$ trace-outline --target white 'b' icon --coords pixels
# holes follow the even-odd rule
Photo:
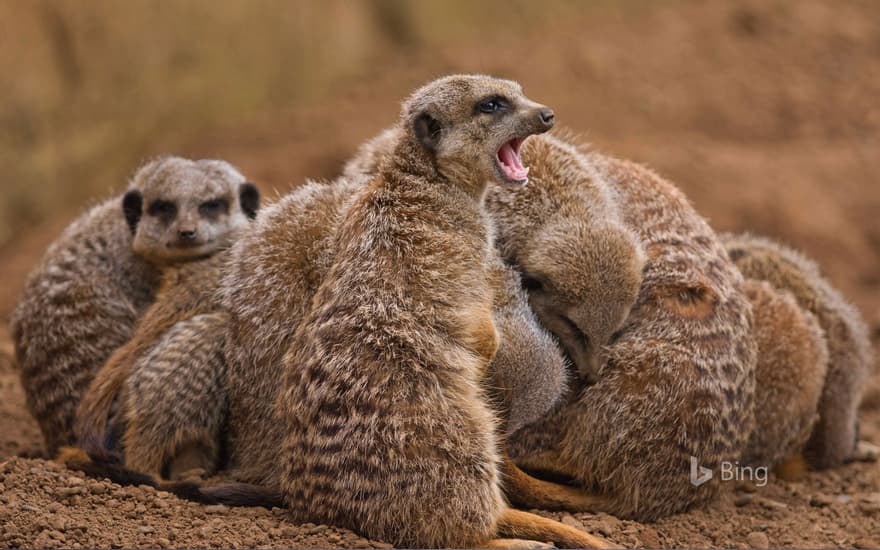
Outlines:
[[[711,469],[700,466],[697,458],[691,455],[690,460],[690,483],[695,486],[699,486],[712,479],[713,473]]]

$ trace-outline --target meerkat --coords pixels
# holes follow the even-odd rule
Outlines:
[[[498,339],[493,314],[494,294],[489,282],[490,241],[480,202],[490,180],[509,185],[525,184],[527,173],[519,161],[518,149],[525,137],[548,130],[554,124],[552,111],[525,98],[516,83],[477,76],[452,76],[437,80],[416,91],[403,106],[401,125],[406,129],[376,178],[346,211],[337,231],[335,260],[320,286],[283,359],[284,377],[275,412],[286,429],[281,450],[280,489],[294,518],[338,524],[395,544],[420,547],[468,546],[491,543],[497,535],[531,533],[532,516],[522,512],[509,513],[501,491],[496,420],[481,390],[481,382],[497,349]],[[583,539],[590,547],[603,541]]]
[[[871,346],[866,326],[860,314],[821,274],[817,265],[800,253],[768,239],[756,236],[727,234],[721,237],[733,262],[746,277],[766,281],[776,289],[789,292],[803,309],[815,316],[822,331],[827,349],[827,370],[818,407],[819,418],[804,448],[804,456],[809,466],[816,469],[830,468],[854,457],[858,438],[858,408],[866,381],[874,368]],[[817,373],[792,373],[790,380],[794,385],[813,384],[817,380],[807,378]],[[804,363],[803,369],[815,369],[810,363]]]
[[[823,334],[815,316],[802,308],[788,291],[776,289],[767,282],[747,279],[744,286],[744,291],[752,306],[754,320],[752,334],[757,346],[757,361],[755,371],[755,424],[740,462],[757,467],[777,468],[777,474],[797,476],[800,470],[797,457],[808,439],[818,417],[818,407],[828,367],[828,351]]]
[[[217,161],[193,161],[167,156],[148,163],[136,172],[125,195],[105,202],[93,208],[70,225],[50,247],[38,267],[31,273],[12,317],[11,328],[29,410],[38,421],[49,453],[73,441],[73,418],[81,396],[95,374],[113,351],[129,339],[138,318],[154,299],[161,280],[161,266],[200,258],[224,243],[232,225],[242,223],[237,211],[231,217],[223,213],[213,222],[211,218],[219,205],[207,180],[212,179],[227,192],[230,185],[236,184],[243,212],[251,212],[256,189],[228,164]],[[191,186],[186,183],[190,175],[198,175],[198,184]],[[199,205],[204,206],[205,218],[198,222]]]
[[[224,317],[216,294],[220,276],[229,248],[255,218],[259,204],[259,191],[227,163],[220,161],[185,161],[165,167],[152,184],[137,192],[150,204],[146,216],[136,221],[134,249],[160,246],[155,237],[163,231],[180,235],[197,254],[187,261],[162,264],[163,274],[156,302],[147,309],[139,320],[129,341],[115,350],[98,372],[79,404],[74,422],[74,433],[79,444],[91,455],[100,455],[113,451],[115,433],[124,429],[124,440],[131,440],[144,430],[165,430],[175,434],[175,419],[186,418],[184,404],[199,396],[195,393],[188,399],[175,399],[171,402],[159,393],[144,406],[137,408],[139,391],[125,392],[126,383],[138,390],[160,377],[162,370],[185,356],[187,375],[177,377],[174,388],[177,396],[185,390],[211,390],[211,398],[193,409],[194,420],[211,418],[210,427],[222,419],[222,407],[214,398],[223,380],[222,355]],[[158,448],[137,446],[141,453],[126,453],[126,464],[135,469],[157,474],[163,463],[154,456],[165,456]],[[216,455],[216,445],[201,443],[209,457]],[[161,217],[150,213],[158,210],[157,204],[170,212]],[[183,382],[198,382],[193,388]],[[114,406],[118,408],[117,414],[111,414]],[[134,397],[129,404],[127,395]]]
[[[228,423],[230,463],[236,478],[246,482],[267,485],[275,482],[279,475],[277,453],[284,433],[281,425],[274,420],[274,409],[284,352],[291,346],[292,335],[304,316],[319,285],[325,278],[336,255],[335,234],[349,207],[379,170],[377,163],[362,172],[348,174],[331,183],[309,182],[263,210],[254,227],[232,247],[230,262],[220,283],[224,309],[230,316],[227,347],[229,419]],[[499,256],[493,255],[490,272],[496,293],[496,321],[501,337],[499,348],[486,381],[486,386],[504,419],[504,428],[508,434],[539,419],[558,401],[567,389],[567,365],[556,343],[531,311],[521,288],[519,274],[503,264]]]
[[[743,277],[731,262],[712,230],[675,187],[644,167],[591,152],[580,152],[552,137],[538,136],[524,143],[523,157],[530,167],[531,184],[517,193],[493,187],[487,195],[487,209],[497,223],[497,243],[506,260],[523,271],[532,304],[541,321],[564,342],[579,337],[582,323],[571,316],[578,306],[579,284],[596,276],[577,261],[577,252],[589,246],[584,232],[554,227],[552,231],[530,229],[555,225],[558,193],[572,194],[591,186],[606,186],[617,205],[624,225],[636,236],[646,259],[638,274],[640,285],[635,302],[606,347],[594,384],[579,383],[572,398],[543,420],[516,433],[508,443],[520,465],[532,470],[548,470],[572,479],[596,497],[591,509],[644,520],[655,519],[710,500],[717,491],[717,479],[695,486],[688,481],[691,457],[705,467],[716,468],[722,460],[737,460],[753,427],[755,344],[751,337],[752,309],[742,289]],[[584,174],[579,180],[570,178],[571,154],[581,156],[575,168]]]

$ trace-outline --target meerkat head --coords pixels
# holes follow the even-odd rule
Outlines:
[[[209,256],[221,249],[229,246],[237,233],[254,219],[259,205],[259,191],[228,163],[217,160],[202,160],[194,161],[177,157],[163,157],[141,167],[133,177],[129,191],[123,196],[122,207],[126,221],[134,236],[132,247],[133,251],[151,261],[162,264],[188,261]]]
[[[414,92],[404,105],[402,116],[404,128],[433,158],[433,164],[441,175],[464,186],[469,184],[478,189],[490,181],[498,181],[509,184],[525,184],[528,180],[528,169],[523,166],[519,153],[521,145],[527,136],[545,132],[554,126],[554,114],[552,110],[525,97],[520,85],[516,82],[478,75],[453,75],[436,80]]]
[[[583,379],[595,382],[602,359],[602,348],[612,341],[614,333],[621,328],[638,296],[641,284],[644,256],[634,236],[624,228],[613,224],[591,225],[575,219],[558,219],[541,229],[530,244],[516,259],[523,276],[523,286],[528,292],[530,304],[541,321],[556,337]]]

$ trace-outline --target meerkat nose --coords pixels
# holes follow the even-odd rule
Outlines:
[[[178,232],[181,239],[188,240],[193,240],[196,238],[197,232],[194,230],[183,230]]]
[[[547,108],[539,110],[538,116],[541,123],[548,129],[553,128],[555,121],[555,115],[552,109]]]

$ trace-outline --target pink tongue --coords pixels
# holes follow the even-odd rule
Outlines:
[[[498,152],[498,156],[500,161],[500,167],[505,176],[513,180],[522,180],[527,178],[529,170],[522,165],[519,155],[514,150],[509,142],[503,145]]]

